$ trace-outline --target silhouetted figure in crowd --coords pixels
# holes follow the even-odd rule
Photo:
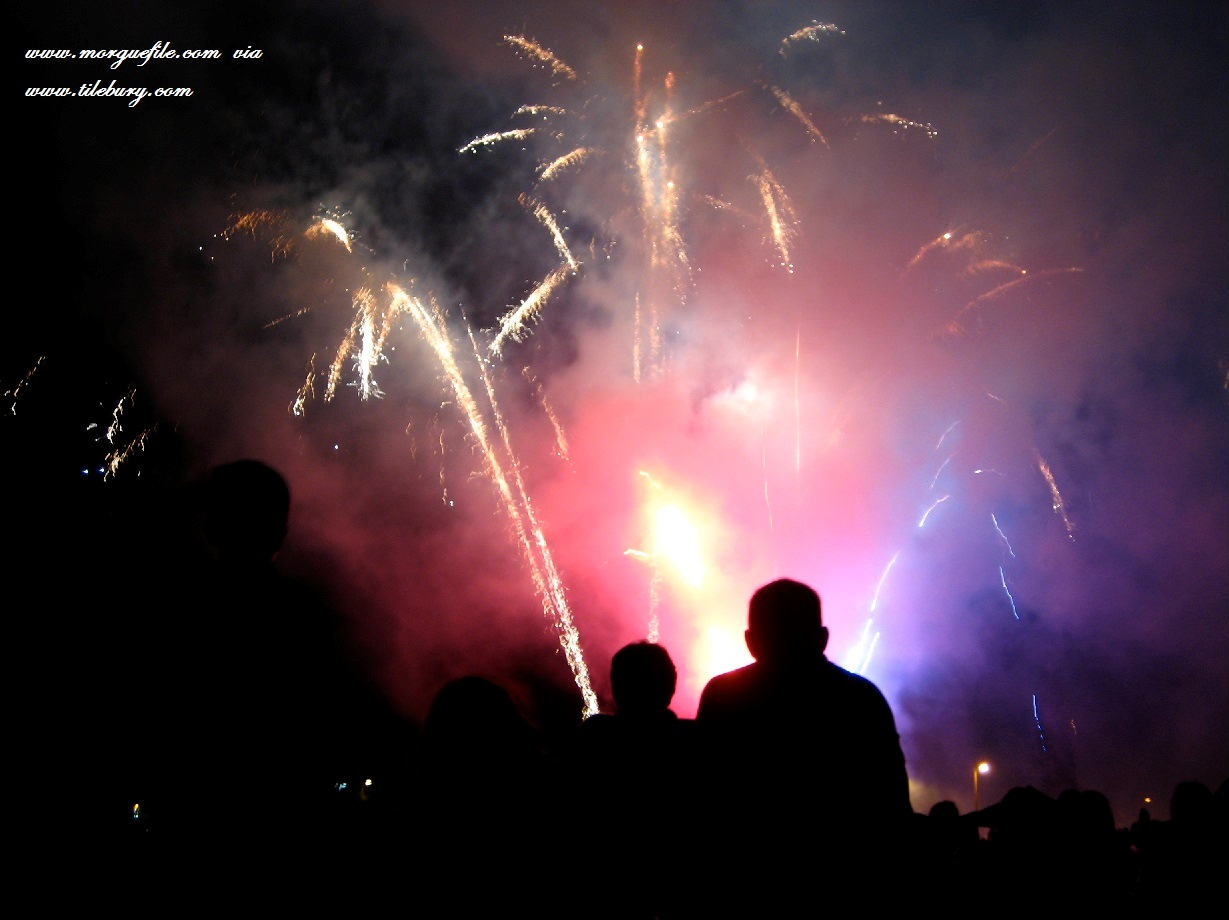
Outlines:
[[[1207,910],[1209,904],[1225,904],[1225,866],[1229,864],[1229,819],[1223,797],[1219,800],[1208,785],[1198,780],[1184,780],[1175,785],[1169,802],[1170,817],[1168,821],[1152,819],[1138,821],[1131,829],[1132,841],[1140,855],[1140,894],[1142,904],[1157,910]]]
[[[1069,907],[1083,907],[1093,910],[1120,909],[1129,908],[1138,878],[1137,854],[1132,851],[1127,838],[1117,827],[1111,802],[1105,794],[1097,790],[1068,788],[1057,796],[1057,823],[1055,838],[1048,843],[1056,853],[1059,875],[1053,882],[1063,892],[1064,904]]]
[[[348,657],[344,622],[312,586],[282,575],[274,561],[288,533],[291,494],[282,474],[259,460],[243,459],[214,467],[198,485],[196,511],[205,557],[184,565],[180,596],[168,599],[161,631],[161,664],[142,731],[148,735],[147,807],[152,852],[177,871],[215,886],[271,883],[275,872],[293,871],[298,895],[306,897],[334,876],[319,872],[345,830],[337,794],[342,783],[360,782],[375,767],[376,733],[403,730]]]
[[[559,885],[579,869],[573,861],[578,843],[567,829],[572,797],[579,797],[579,790],[567,788],[573,779],[549,775],[543,738],[509,691],[498,682],[479,675],[467,675],[448,681],[435,694],[424,721],[422,762],[416,775],[419,807],[414,824],[405,831],[416,839],[415,871],[422,871],[415,895],[438,907],[438,915],[452,917],[510,916],[527,909],[535,916],[564,916],[571,908]],[[544,833],[550,827],[560,827],[557,836]]]
[[[577,729],[566,770],[593,791],[586,796],[586,813],[592,815],[597,863],[603,867],[593,892],[584,900],[595,903],[590,916],[629,918],[674,917],[688,915],[690,900],[687,889],[695,882],[690,860],[696,846],[692,841],[701,807],[709,805],[699,793],[698,782],[700,765],[696,722],[678,716],[670,707],[677,687],[677,669],[666,647],[651,641],[638,641],[622,646],[611,658],[610,685],[615,711],[588,716]]]
[[[743,893],[770,911],[794,903],[797,898],[815,898],[822,878],[844,887],[861,882],[886,883],[901,859],[913,815],[904,758],[892,710],[881,691],[869,680],[836,665],[824,656],[830,634],[822,622],[820,597],[814,589],[793,579],[779,579],[756,589],[750,601],[746,642],[754,662],[709,680],[702,692],[696,716],[721,787],[714,799],[714,811],[729,816],[712,827],[711,863],[724,885],[742,877]]]

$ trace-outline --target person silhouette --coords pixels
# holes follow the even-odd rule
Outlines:
[[[794,579],[781,578],[759,587],[750,599],[745,640],[754,662],[711,678],[702,689],[696,716],[714,772],[714,781],[742,794],[734,813],[711,829],[709,849],[711,866],[723,879],[742,878],[742,892],[757,910],[787,909],[798,897],[815,898],[815,870],[821,866],[844,884],[859,881],[881,884],[906,851],[904,843],[913,815],[904,756],[893,713],[883,693],[869,679],[840,667],[825,656],[830,631],[823,625],[820,595],[811,587]]]
[[[448,680],[434,694],[424,720],[422,755],[416,778],[419,806],[406,830],[414,836],[412,863],[419,875],[418,897],[450,916],[491,916],[526,912],[536,916],[563,916],[564,903],[551,904],[551,895],[543,891],[544,851],[557,839],[544,833],[559,822],[557,804],[552,801],[553,779],[547,772],[546,750],[541,730],[525,714],[516,698],[500,681],[478,674],[468,674]]]
[[[349,652],[344,620],[315,584],[284,574],[276,563],[289,531],[292,492],[282,473],[263,461],[246,458],[216,465],[189,486],[191,512],[199,537],[199,555],[183,563],[174,603],[168,605],[161,630],[162,662],[147,715],[152,736],[148,814],[159,857],[193,880],[209,879],[212,884],[272,883],[267,853],[279,852],[279,865],[315,880],[339,829],[338,787],[361,779],[378,745],[372,731],[397,731],[374,686],[368,684]]]
[[[614,712],[590,715],[577,727],[569,773],[593,777],[586,806],[600,832],[595,837],[596,861],[608,869],[596,882],[602,885],[601,895],[590,899],[601,906],[596,915],[623,918],[664,918],[684,915],[691,901],[687,887],[694,876],[687,864],[694,847],[688,843],[703,804],[696,782],[700,760],[695,720],[679,717],[671,707],[677,684],[677,669],[666,647],[644,639],[621,646],[612,656],[609,676]]]

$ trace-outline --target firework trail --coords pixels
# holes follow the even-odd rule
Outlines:
[[[520,305],[506,314],[500,321],[498,331],[487,347],[490,352],[498,356],[506,339],[521,341],[528,332],[527,323],[537,318],[551,296],[560,285],[575,273],[566,264],[556,269],[542,281]]]
[[[10,406],[10,412],[15,415],[17,411],[17,403],[23,389],[28,386],[34,375],[45,360],[45,356],[40,356],[21,381],[11,389],[5,391],[5,395],[13,397]]]
[[[554,76],[562,77],[567,80],[574,80],[578,78],[576,72],[552,53],[534,41],[523,36],[515,35],[506,35],[503,40],[523,53],[533,62],[546,65]]]
[[[967,326],[962,322],[962,318],[982,304],[1000,297],[1023,284],[1043,278],[1061,274],[1083,271],[1078,266],[1059,269],[1052,269],[1030,274],[1025,269],[1017,269],[1021,277],[1004,283],[991,290],[979,295],[965,305],[947,324],[941,331],[947,336],[959,336],[968,333]]]
[[[891,113],[880,113],[876,114],[862,115],[858,118],[862,123],[871,124],[885,124],[902,130],[917,129],[922,131],[930,138],[936,138],[939,134],[932,124],[912,121]]]
[[[472,333],[470,337],[497,431],[511,471],[511,481],[470,388],[460,370],[450,336],[438,304],[432,299],[425,305],[402,288],[389,283],[390,312],[401,312],[413,317],[423,338],[435,354],[469,426],[470,431],[484,460],[489,478],[496,486],[505,510],[513,524],[544,611],[556,627],[561,645],[583,699],[585,716],[596,713],[600,707],[591,687],[587,668],[565,591],[543,532],[536,518],[513,452],[509,432],[495,401],[494,387]]]
[[[636,227],[632,242],[643,261],[633,302],[632,375],[636,382],[661,372],[663,365],[661,322],[669,305],[685,305],[694,293],[693,268],[684,232],[682,165],[671,141],[671,126],[686,118],[695,118],[745,94],[743,89],[680,112],[675,110],[675,76],[667,71],[658,87],[650,88],[644,80],[644,45],[638,44],[633,55],[628,118],[602,122],[582,117],[557,125],[570,111],[564,106],[543,104],[521,105],[513,114],[540,117],[544,125],[485,134],[460,147],[462,153],[508,141],[537,137],[551,144],[563,143],[563,151],[540,156],[533,171],[538,181],[554,180],[579,169],[613,161],[607,151],[627,149],[627,162],[613,158],[615,166],[634,175],[635,198],[625,210],[635,215]],[[754,172],[748,179],[758,195],[768,227],[767,237],[780,265],[792,271],[792,245],[798,234],[799,219],[787,193],[764,160],[752,152]],[[497,355],[507,340],[522,341],[527,334],[527,320],[536,319],[565,274],[556,268],[519,307],[503,316],[489,349]],[[537,66],[546,66],[552,74],[580,85],[579,74],[551,52],[526,37],[508,35],[503,39]],[[569,270],[578,274],[582,268],[546,203],[522,194],[521,201],[546,229]],[[824,135],[803,108],[780,86],[767,87],[779,105],[802,125],[810,138],[827,145]],[[720,210],[743,214],[742,209],[699,191],[695,198]],[[790,37],[788,44],[836,28],[814,25]],[[613,131],[615,143],[599,142],[598,136],[608,139]],[[585,105],[580,112],[599,108]],[[578,128],[584,136],[572,137]]]
[[[546,397],[541,384],[527,366],[521,373],[532,386],[555,433],[557,452],[558,456],[566,463],[570,463],[568,442],[566,434],[560,421]]]
[[[822,23],[813,20],[811,25],[798,29],[782,40],[779,54],[784,56],[794,46],[800,43],[809,41],[813,42],[821,40],[823,36],[830,34],[838,34],[845,35],[844,31],[834,24]]]
[[[384,358],[385,345],[402,317],[410,317],[436,358],[482,458],[487,475],[497,489],[502,506],[511,521],[545,614],[553,622],[576,684],[581,692],[586,716],[598,712],[598,701],[593,690],[566,592],[521,475],[508,428],[498,408],[494,385],[471,329],[467,329],[498,440],[492,438],[482,412],[460,368],[443,313],[432,296],[425,303],[396,283],[388,282],[379,297],[369,286],[358,289],[352,299],[353,319],[329,367],[323,400],[332,401],[349,365],[355,373],[354,385],[362,399],[383,396],[372,372]],[[284,244],[283,222],[261,212],[255,217],[238,220],[231,226],[253,231],[276,226],[275,242],[280,251],[293,252],[293,244]],[[306,377],[289,409],[294,415],[301,416],[314,392],[316,374],[313,354]],[[350,235],[329,229],[329,234],[344,243]],[[552,421],[562,444],[562,430],[552,413]],[[307,231],[311,236],[321,232],[319,222]],[[118,409],[113,427],[118,427]]]
[[[574,272],[579,269],[580,264],[571,253],[570,249],[556,220],[546,206],[527,195],[521,194],[518,199],[549,231],[557,249],[569,269]]]
[[[347,252],[353,252],[351,235],[342,224],[333,218],[318,218],[306,231],[307,236],[329,235],[336,239],[343,245]]]
[[[1063,522],[1069,539],[1074,540],[1074,525],[1068,516],[1066,510],[1066,505],[1047,461],[1035,450],[1034,452],[1038,467],[1050,491],[1052,502],[1052,507],[1055,513],[1059,515]]]
[[[770,90],[784,108],[798,119],[812,139],[821,142],[825,147],[829,147],[827,139],[802,108],[786,91],[776,86],[770,86]]]

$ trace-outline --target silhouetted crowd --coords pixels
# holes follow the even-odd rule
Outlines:
[[[280,574],[274,562],[289,521],[290,492],[283,477],[261,461],[241,460],[214,468],[193,496],[195,519],[207,550],[175,573],[187,590],[166,598],[165,617],[145,617],[126,639],[146,660],[92,671],[101,716],[88,699],[66,706],[49,742],[47,789],[30,794],[37,829],[17,839],[31,872],[17,877],[48,906],[88,905],[156,914],[338,912],[348,916],[629,918],[778,917],[927,908],[953,915],[992,910],[1012,915],[1038,911],[1179,915],[1222,904],[1229,838],[1226,783],[1181,782],[1173,791],[1168,821],[1142,813],[1130,827],[1117,827],[1109,798],[1096,790],[1017,787],[986,808],[962,815],[952,800],[915,812],[893,713],[875,684],[830,662],[819,594],[802,582],[778,578],[750,598],[746,636],[753,663],[709,680],[693,720],[675,715],[676,666],[664,645],[642,640],[620,647],[609,663],[613,710],[580,718],[570,731],[548,737],[504,685],[476,672],[441,685],[420,725],[398,712],[356,667],[336,617],[314,592]]]

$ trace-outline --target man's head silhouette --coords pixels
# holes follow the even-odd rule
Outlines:
[[[748,623],[745,638],[748,649],[756,661],[771,666],[816,660],[825,651],[830,633],[822,624],[822,605],[818,593],[809,586],[795,580],[783,578],[764,585],[755,591],[750,601]]]
[[[669,707],[677,686],[677,670],[669,653],[663,646],[647,641],[640,641],[623,646],[612,657],[610,676],[613,696],[618,711],[626,715],[664,710]]]

